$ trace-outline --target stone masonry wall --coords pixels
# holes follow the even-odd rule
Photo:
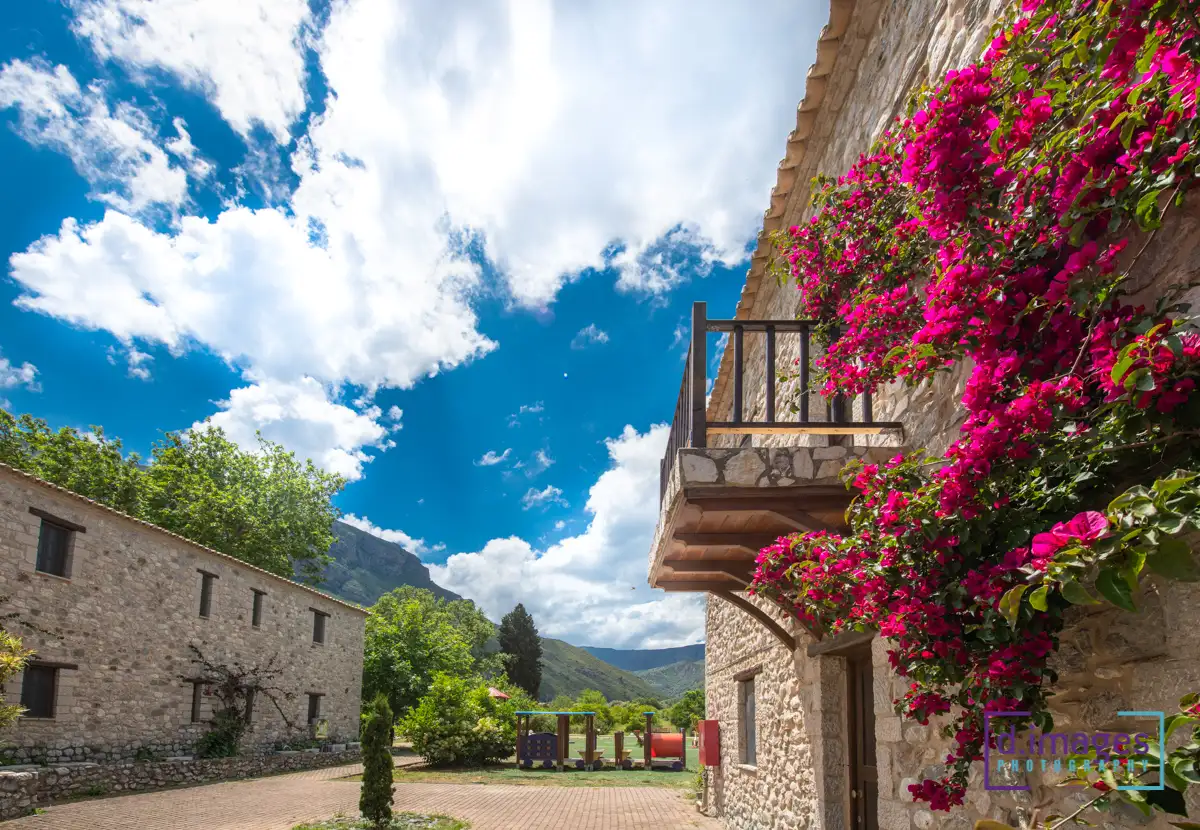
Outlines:
[[[807,657],[808,635],[798,631],[796,652],[790,655],[769,633],[738,609],[712,598],[708,606],[706,674],[709,716],[720,721],[723,768],[711,771],[707,793],[709,811],[737,830],[822,827],[828,830],[849,830],[846,772],[844,661],[834,656]],[[808,182],[817,171],[840,176],[903,106],[914,87],[980,55],[1002,0],[849,0],[854,6],[795,185],[787,200],[782,226],[794,225],[807,216]],[[1053,701],[1057,730],[1121,730],[1117,710],[1174,710],[1180,695],[1200,688],[1200,585],[1149,583],[1139,600],[1140,613],[1080,610],[1063,635],[1055,665],[1060,674]],[[979,764],[964,809],[937,814],[911,802],[906,787],[924,776],[939,775],[949,742],[938,734],[939,722],[924,726],[897,718],[891,702],[902,695],[906,684],[888,670],[885,641],[873,642],[880,827],[884,830],[969,830],[977,818],[991,817],[1019,826],[1037,804],[1056,804],[1062,815],[1084,795],[1053,787],[1053,776],[1019,774],[1008,783],[1029,782],[1031,792],[1006,793],[985,791]],[[941,453],[956,436],[964,415],[959,404],[970,365],[960,365],[912,388],[895,385],[876,393],[875,420],[904,422],[903,446]],[[1151,300],[1164,285],[1197,276],[1195,248],[1200,238],[1200,212],[1194,203],[1168,220],[1139,263],[1133,282],[1144,287],[1140,299]],[[758,769],[737,769],[736,675],[762,665],[757,715],[760,743]],[[795,285],[780,286],[767,275],[738,314],[749,319],[788,319],[796,317]],[[762,335],[745,335],[744,417],[760,419],[765,411]],[[833,443],[879,446],[878,438],[826,439],[785,436],[713,436],[709,446],[786,446]],[[710,420],[728,420],[732,409],[729,354],[725,354],[709,407]],[[1118,812],[1100,818],[1104,830],[1144,825],[1167,830],[1166,821]],[[778,366],[787,366],[798,354],[797,336],[778,336]],[[1193,794],[1188,805],[1193,816],[1200,810],[1200,798]],[[847,0],[833,0],[833,12],[845,11]],[[782,412],[790,390],[778,392]]]
[[[0,771],[0,821],[27,815],[34,809],[59,800],[83,796],[100,796],[179,786],[195,785],[213,781],[257,777],[266,775],[350,764],[359,760],[362,752],[356,747],[331,751],[287,751],[251,756],[216,759],[100,764],[85,762],[66,763],[45,767],[19,767]]]
[[[255,701],[246,746],[267,746],[307,735],[308,694],[322,694],[320,717],[328,721],[331,741],[358,740],[365,611],[207,549],[5,467],[0,467],[0,599],[0,613],[14,612],[43,631],[7,623],[41,661],[76,667],[60,669],[54,719],[23,718],[0,736],[0,752],[9,762],[114,761],[146,754],[187,755],[211,716],[214,698],[204,697],[200,723],[191,720],[193,685],[184,679],[200,675],[188,646],[195,643],[210,660],[227,665],[264,666],[273,658],[283,673],[276,683],[292,697],[280,700],[284,715],[300,728],[294,731],[262,692]],[[41,520],[30,507],[86,528],[73,534],[68,579],[34,570]],[[209,618],[199,617],[201,570],[215,574]],[[324,644],[313,643],[313,608],[327,614]],[[264,591],[261,627],[250,624],[254,590]],[[8,701],[20,701],[23,675],[16,675],[3,690]]]

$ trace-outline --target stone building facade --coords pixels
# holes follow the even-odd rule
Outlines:
[[[948,745],[936,728],[901,720],[892,706],[906,686],[888,669],[886,641],[864,636],[820,644],[768,602],[747,598],[787,632],[791,647],[735,604],[710,596],[707,609],[706,681],[708,717],[720,722],[720,766],[707,770],[702,809],[736,830],[803,828],[855,830],[856,800],[865,799],[866,822],[887,830],[968,829],[985,816],[1021,827],[1036,805],[1058,805],[1052,812],[1066,814],[1085,797],[1077,791],[1056,789],[1038,773],[1020,774],[1012,783],[1029,783],[1030,792],[989,792],[976,776],[964,808],[936,813],[912,801],[906,787],[926,776],[940,776]],[[809,215],[809,183],[815,174],[841,175],[904,107],[916,87],[980,56],[1003,0],[833,0],[786,152],[736,316],[748,320],[794,320],[798,305],[794,284],[781,286],[765,271],[772,254],[766,233],[798,223]],[[1180,695],[1200,689],[1200,588],[1193,584],[1148,584],[1136,615],[1109,608],[1079,614],[1065,632],[1054,665],[1059,674],[1052,705],[1060,728],[1122,731],[1112,717],[1120,710],[1175,710]],[[911,389],[897,385],[876,393],[874,419],[903,423],[902,438],[775,435],[710,436],[708,447],[730,447],[725,469],[751,455],[770,459],[779,447],[811,447],[822,479],[851,457],[890,445],[944,451],[964,419],[959,403],[968,367],[962,366]],[[1168,221],[1137,267],[1147,294],[1195,270],[1194,248],[1200,237],[1200,213],[1193,204]],[[872,787],[852,793],[850,778],[854,751],[851,712],[856,694],[865,695],[876,780]],[[746,335],[744,347],[744,418],[764,420],[764,341]],[[708,421],[732,421],[732,348],[726,347],[708,405]],[[1147,825],[1167,830],[1166,820],[1117,811],[1101,818],[1104,828]],[[797,357],[797,342],[781,337],[775,347],[780,366]],[[663,541],[657,537],[650,561],[661,563]],[[753,748],[748,754],[746,719],[753,720]],[[868,692],[856,691],[854,678],[869,680]],[[1188,806],[1195,817],[1200,801],[1193,792]],[[682,459],[671,481],[688,474]]]
[[[365,610],[259,569],[0,464],[0,614],[17,616],[4,624],[37,654],[24,672],[13,677],[4,689],[6,701],[23,703],[30,711],[0,736],[0,752],[6,762],[111,761],[190,755],[218,703],[211,687],[195,681],[204,675],[192,647],[215,665],[262,670],[272,663],[281,671],[271,682],[280,693],[255,693],[244,743],[247,751],[305,738],[319,730],[335,743],[358,740]]]

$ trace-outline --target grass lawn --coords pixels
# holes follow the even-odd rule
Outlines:
[[[610,765],[602,771],[592,772],[570,769],[560,773],[554,770],[536,769],[527,770],[516,768],[515,757],[505,763],[487,767],[463,769],[448,768],[440,769],[421,767],[397,768],[393,776],[396,783],[431,783],[496,784],[583,787],[649,786],[664,787],[684,790],[695,787],[696,774],[699,769],[698,750],[689,746],[687,750],[687,770],[680,772],[661,770],[622,770],[613,768],[610,763],[615,756],[612,735],[599,735],[597,739],[597,749],[603,751],[603,756]],[[584,735],[571,735],[571,758],[578,758],[584,747]],[[642,748],[638,747],[632,735],[627,735],[625,747],[636,761],[642,759]]]
[[[388,830],[467,830],[470,824],[447,816],[417,814],[404,812],[394,813],[394,816]],[[340,816],[326,821],[296,825],[292,830],[369,830],[374,826],[365,820]]]

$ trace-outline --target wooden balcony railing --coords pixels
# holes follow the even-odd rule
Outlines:
[[[664,498],[672,467],[681,448],[706,448],[709,434],[824,434],[828,435],[875,434],[901,427],[898,422],[874,422],[870,392],[859,396],[861,421],[853,421],[854,401],[844,396],[835,396],[827,406],[810,407],[810,377],[812,365],[811,322],[792,320],[709,320],[706,316],[706,303],[696,301],[693,305],[690,344],[683,378],[669,435],[667,449],[660,468],[660,497]],[[733,385],[732,420],[711,422],[707,421],[707,336],[709,332],[729,333],[733,349]],[[765,419],[760,421],[745,420],[744,355],[745,332],[764,333]],[[797,420],[779,420],[777,412],[777,391],[776,348],[779,335],[798,335],[798,385],[795,391]],[[819,409],[824,417],[815,420],[810,417],[811,409]]]

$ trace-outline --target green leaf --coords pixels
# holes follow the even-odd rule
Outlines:
[[[1197,565],[1195,556],[1189,546],[1177,537],[1167,537],[1162,540],[1157,550],[1148,555],[1147,564],[1153,572],[1176,580],[1188,582],[1200,581],[1200,569]]]
[[[1076,605],[1094,605],[1099,603],[1078,581],[1071,579],[1067,579],[1062,582],[1060,592],[1065,599],[1069,602]]]
[[[1104,598],[1117,607],[1130,611],[1136,611],[1136,607],[1133,602],[1131,588],[1114,569],[1103,569],[1096,581],[1096,588]]]
[[[1170,824],[1182,830],[1200,830],[1200,823],[1187,821],[1181,822],[1167,822]]]
[[[1181,776],[1168,765],[1163,767],[1162,772],[1165,783],[1170,787],[1181,792],[1185,792],[1189,786],[1189,782]]]
[[[1200,718],[1193,716],[1180,713],[1171,715],[1165,718],[1164,723],[1164,740],[1169,739],[1179,727],[1193,725],[1200,723]]]
[[[1162,191],[1158,188],[1144,194],[1138,202],[1135,211],[1135,216],[1140,227],[1144,230],[1155,229],[1161,225],[1158,216],[1158,201]],[[1126,122],[1126,126],[1133,124],[1133,118]],[[1125,131],[1123,127],[1122,132],[1123,138]]]
[[[1120,382],[1132,367],[1134,360],[1133,356],[1126,355],[1117,361],[1114,365],[1110,373],[1111,381],[1115,384]]]
[[[1154,492],[1162,494],[1169,495],[1175,492],[1190,482],[1197,478],[1197,474],[1181,470],[1177,470],[1169,477],[1160,479],[1155,481],[1153,485]]]
[[[1039,587],[1029,594],[1029,599],[1030,605],[1037,610],[1042,611],[1046,611],[1048,607],[1047,604],[1047,596],[1050,586],[1044,585]]]
[[[1019,585],[1014,587],[1004,594],[999,603],[999,610],[1012,628],[1016,629],[1016,622],[1019,612],[1021,599],[1028,586],[1026,585]]]

